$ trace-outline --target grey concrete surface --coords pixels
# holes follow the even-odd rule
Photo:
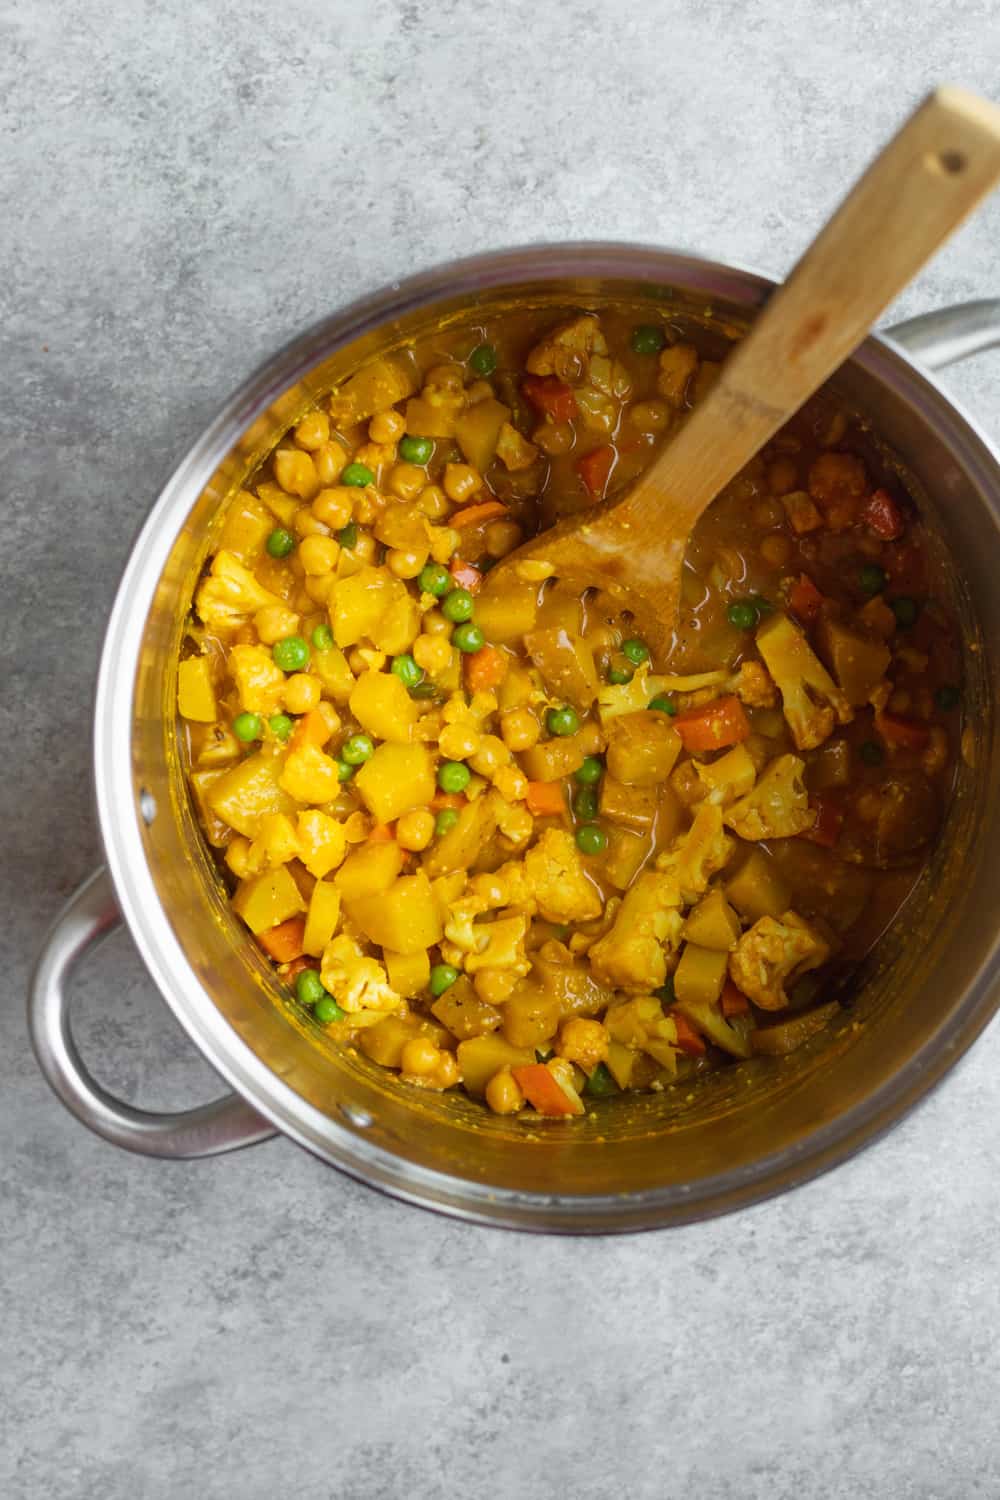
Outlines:
[[[55,1102],[36,1075],[21,1018],[26,968],[48,918],[100,856],[88,791],[88,714],[101,629],[131,536],[161,481],[226,392],[280,341],[347,298],[442,257],[527,239],[604,236],[679,243],[782,272],[878,141],[929,84],[943,78],[997,93],[1000,49],[995,1],[741,0],[477,4],[470,0],[302,0],[294,7],[117,0],[3,0],[0,4],[0,470],[4,509],[2,665],[3,991],[0,1046],[0,1494],[6,1499],[366,1499],[464,1494],[600,1497],[995,1497],[999,1492],[1000,1031],[994,1026],[944,1089],[887,1140],[829,1178],[740,1216],[667,1234],[584,1243],[472,1230],[381,1199],[279,1141],[218,1162],[173,1165],[126,1157],[90,1137]],[[89,964],[77,997],[81,1046],[107,1085],[148,1106],[173,1107],[203,1100],[215,1086],[120,936]],[[970,223],[905,296],[902,313],[999,292],[1000,198]],[[1000,438],[1000,355],[954,371],[950,385]]]

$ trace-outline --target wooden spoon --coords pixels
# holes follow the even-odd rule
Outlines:
[[[692,528],[718,493],[861,343],[874,321],[1000,177],[1000,108],[964,91],[949,87],[931,93],[867,170],[724,363],[716,383],[651,466],[624,494],[559,522],[512,553],[492,570],[486,587],[491,594],[512,580],[554,575],[585,588],[597,587],[616,593],[664,661],[672,649],[679,605],[682,566]]]

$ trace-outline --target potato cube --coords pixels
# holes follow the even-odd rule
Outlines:
[[[771,857],[760,849],[753,849],[740,868],[725,884],[725,895],[743,918],[752,923],[764,916],[780,917],[791,905],[790,890]]]
[[[330,619],[336,645],[342,648],[356,644],[365,637],[371,638],[390,605],[406,596],[405,584],[385,570],[365,565],[357,573],[338,579],[331,593],[329,605]]]
[[[339,922],[341,898],[339,890],[328,881],[317,880],[309,902],[303,940],[303,951],[311,956],[320,957],[333,936]]]
[[[673,978],[675,993],[679,1002],[697,1004],[711,1004],[719,999],[728,973],[728,955],[726,951],[704,947],[688,942],[685,946]]]
[[[490,1078],[502,1068],[528,1065],[536,1061],[533,1048],[515,1046],[502,1037],[495,1034],[478,1036],[462,1042],[457,1049],[457,1058],[465,1089],[472,1095],[483,1095]]]
[[[208,657],[197,656],[181,661],[178,668],[178,712],[186,719],[203,723],[212,723],[218,718],[218,711],[211,673],[211,664]]]
[[[510,409],[492,397],[478,402],[454,420],[454,434],[467,462],[483,473],[493,458],[496,450],[501,428],[510,415]]]
[[[412,999],[428,986],[430,973],[430,958],[426,950],[419,950],[412,953],[403,953],[390,949],[384,949],[383,956],[389,982],[393,990],[404,999]]]
[[[681,738],[666,716],[658,711],[644,710],[617,716],[608,726],[607,764],[610,775],[627,785],[647,787],[655,786],[668,777],[681,751]]]
[[[637,833],[648,833],[652,827],[658,804],[657,788],[651,787],[628,786],[606,773],[601,782],[599,807],[602,818]]]
[[[519,642],[526,633],[533,631],[537,613],[538,584],[510,586],[505,583],[503,592],[492,596],[487,589],[477,598],[475,617],[487,640],[497,644],[514,644]]]
[[[334,882],[346,904],[369,895],[384,892],[390,887],[402,868],[403,852],[393,840],[382,843],[365,844],[349,855],[334,877]]]
[[[409,810],[427,805],[435,795],[435,782],[431,755],[426,746],[419,744],[408,745],[386,742],[377,747],[371,759],[360,768],[354,783],[366,806],[380,824],[390,823]]]
[[[735,944],[741,933],[739,918],[721,889],[713,887],[689,913],[685,923],[683,934],[688,942],[709,949],[726,952]]]
[[[351,692],[349,700],[350,711],[362,726],[379,739],[404,744],[410,742],[420,706],[409,694],[402,682],[393,673],[368,671],[359,678]]]
[[[305,902],[292,876],[285,865],[281,865],[242,881],[232,899],[233,908],[255,935],[264,932],[305,910]]]
[[[295,811],[294,799],[279,785],[279,775],[282,769],[282,760],[260,751],[219,776],[208,793],[207,800],[212,811],[227,825],[249,838],[255,838],[262,818],[266,813]]]
[[[346,903],[349,916],[371,941],[402,954],[410,954],[425,950],[439,941],[443,934],[443,925],[437,903],[426,875],[420,871],[417,875],[397,878],[388,889],[350,898]]]

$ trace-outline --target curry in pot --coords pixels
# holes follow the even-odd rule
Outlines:
[[[725,491],[699,524],[686,559],[681,624],[669,661],[656,660],[612,596],[569,592],[534,562],[515,585],[491,591],[490,567],[542,527],[629,485],[706,391],[719,367],[693,326],[667,314],[638,325],[627,312],[530,310],[444,332],[364,366],[299,421],[229,506],[195,596],[177,681],[190,789],[239,916],[312,1023],[420,1089],[464,1089],[501,1115],[580,1116],[596,1096],[664,1088],[756,1053],[787,1054],[821,1032],[849,1000],[852,976],[917,880],[947,803],[960,733],[960,654],[954,626],[935,589],[923,527],[901,477],[859,422],[820,394]]]

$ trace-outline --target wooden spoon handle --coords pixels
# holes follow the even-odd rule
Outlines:
[[[730,354],[713,389],[622,502],[632,524],[664,524],[664,500],[669,496],[671,532],[688,531],[707,504],[862,341],[878,316],[1000,177],[1000,108],[960,89],[945,87],[932,92],[875,160],[753,323],[751,332]]]

